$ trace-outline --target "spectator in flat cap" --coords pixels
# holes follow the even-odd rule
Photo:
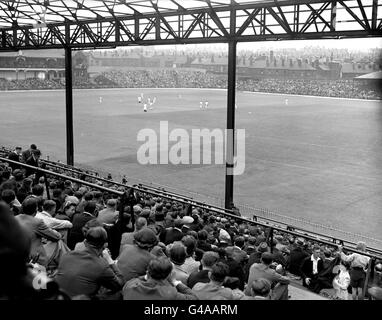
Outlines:
[[[61,260],[57,271],[57,275],[55,279],[65,293],[72,297],[79,295],[85,295],[91,298],[96,296],[101,286],[115,292],[120,291],[124,283],[123,276],[115,264],[106,248],[107,244],[107,233],[103,227],[96,227],[89,229],[86,235],[85,243],[86,249],[83,251],[73,251],[64,255]]]
[[[147,267],[150,261],[155,257],[150,251],[158,242],[157,238],[155,234],[150,228],[144,227],[134,235],[134,245],[127,244],[123,246],[122,250],[117,260],[118,260],[117,265],[121,271],[124,277],[125,281],[144,275],[146,272]]]
[[[196,300],[197,298],[193,291],[175,278],[173,270],[173,264],[165,257],[160,257],[151,260],[148,265],[146,275],[144,276],[127,281],[123,289],[123,299],[127,300]]]
[[[273,289],[271,299],[274,300],[288,300],[288,285],[290,282],[289,278],[281,275],[271,268],[273,258],[272,254],[268,252],[264,252],[261,257],[261,263],[256,263],[251,266],[249,272],[248,285],[245,291],[246,296],[251,294],[250,289],[253,281],[262,278],[267,279],[271,284]]]
[[[182,219],[176,219],[174,222],[174,227],[166,229],[164,233],[162,234],[163,240],[161,241],[165,243],[165,245],[167,245],[172,243],[175,241],[181,241],[182,237],[183,239],[184,234],[181,229],[183,225],[183,223]]]

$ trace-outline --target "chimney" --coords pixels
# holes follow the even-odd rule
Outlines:
[[[246,56],[242,56],[244,57],[241,59],[243,59],[242,63],[245,67],[246,63]]]
[[[274,58],[274,53],[272,49],[270,52],[270,62],[272,62]]]
[[[274,59],[274,64],[275,68],[277,65],[277,61],[278,60]]]
[[[266,66],[269,67],[270,61],[269,63],[269,59],[267,56],[266,61]]]
[[[293,60],[294,59],[290,58],[290,67],[294,66],[293,65]]]
[[[285,67],[285,57],[282,57],[281,60],[282,67]]]
[[[250,66],[253,66],[253,61],[254,59],[252,55],[251,55],[249,59]]]

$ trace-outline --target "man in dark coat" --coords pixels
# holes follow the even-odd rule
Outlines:
[[[302,263],[300,268],[300,272],[303,280],[303,286],[308,288],[315,293],[319,293],[322,288],[318,280],[318,276],[323,269],[323,262],[320,256],[321,250],[319,246],[314,246],[312,255],[305,258]]]
[[[16,147],[15,150],[14,150],[8,154],[8,159],[16,162],[20,162],[20,157],[22,148],[20,147]],[[8,165],[12,168],[12,172],[13,170],[21,168],[18,165],[14,164],[10,164]]]
[[[309,253],[303,249],[304,241],[302,238],[298,238],[295,242],[294,246],[290,252],[287,262],[287,270],[291,273],[297,276],[301,276],[300,269],[301,264],[305,258],[309,256]]]
[[[175,241],[181,241],[184,235],[181,229],[183,225],[183,223],[181,219],[176,219],[174,222],[174,226],[175,227],[166,229],[164,233],[161,236],[161,241],[165,243],[165,245],[167,245],[174,242]]]
[[[21,157],[21,161],[25,163],[26,163],[26,161],[30,158],[32,154],[32,150],[36,150],[37,148],[38,147],[34,144],[31,144],[30,148],[22,152]]]

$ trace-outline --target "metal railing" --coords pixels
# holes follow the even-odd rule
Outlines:
[[[346,242],[354,246],[354,244],[341,239],[335,239],[325,235],[310,232],[290,226],[284,227],[266,222],[253,220],[235,215],[222,208],[220,208],[195,201],[193,199],[185,200],[181,197],[161,191],[156,191],[143,186],[123,186],[127,189],[132,189],[140,193],[147,194],[152,196],[164,198],[178,202],[183,204],[192,205],[198,208],[212,212],[217,215],[227,217],[245,223],[263,227],[267,232],[267,241],[273,253],[273,239],[275,231],[281,233],[303,238],[329,247],[335,247],[339,244],[343,245],[344,249],[349,252],[356,253],[369,257],[370,261],[366,275],[366,279],[364,287],[364,293],[366,292],[371,273],[375,266],[376,260],[382,260],[382,251],[368,246],[366,252],[357,251],[354,247],[346,246]],[[37,167],[35,167],[22,163],[10,160],[6,158],[0,157],[0,161],[12,164],[17,165],[23,168],[27,168],[39,173],[45,177],[50,176],[70,181],[112,194],[122,197],[126,192],[119,191],[70,176]],[[46,183],[47,193],[49,197],[49,185],[46,178]]]

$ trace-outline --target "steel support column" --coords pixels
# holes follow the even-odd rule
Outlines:
[[[233,191],[234,179],[233,172],[234,162],[235,136],[234,132],[235,130],[235,104],[236,82],[236,61],[237,41],[230,41],[228,44],[229,47],[228,52],[228,63],[227,106],[227,114],[226,157],[226,170],[225,193],[225,208],[230,209],[233,202]]]
[[[72,84],[72,51],[70,47],[65,47],[65,75],[66,97],[66,141],[67,149],[66,147],[67,155],[67,165],[74,165],[74,149],[73,126],[73,94],[72,89],[73,91]]]

